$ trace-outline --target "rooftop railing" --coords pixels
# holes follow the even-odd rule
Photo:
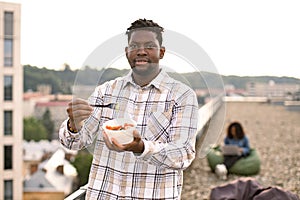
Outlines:
[[[67,200],[85,200],[85,196],[88,184],[87,186],[87,184],[81,187],[73,193],[69,195],[69,196],[64,199]]]

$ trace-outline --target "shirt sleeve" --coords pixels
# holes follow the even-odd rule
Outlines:
[[[85,121],[82,128],[81,129],[78,133],[72,133],[72,132],[68,130],[68,128],[67,124],[69,119],[67,119],[62,123],[60,128],[59,131],[59,139],[61,144],[65,147],[72,150],[79,150],[84,148],[92,144],[99,131],[100,127],[99,126],[99,119],[98,117],[99,113],[99,109],[95,108],[93,112],[89,118],[85,120]],[[89,99],[89,103],[93,103],[94,104],[98,102],[99,100],[99,88],[96,88],[94,92]]]
[[[197,130],[198,118],[198,104],[197,99],[195,94],[191,89],[182,95],[175,104],[172,109],[170,116],[170,120],[165,120],[166,116],[162,115],[154,117],[153,119],[148,121],[148,131],[152,131],[154,135],[160,135],[160,137],[166,138],[166,142],[155,140],[144,140],[144,151],[141,155],[137,156],[137,159],[141,159],[145,161],[158,167],[174,169],[184,169],[188,167],[195,158],[195,146]]]
[[[227,137],[224,138],[224,143],[225,145],[229,145],[230,143],[229,138]]]
[[[250,148],[249,141],[247,137],[244,137],[244,146],[242,147],[243,149],[243,155],[248,155],[250,152]]]

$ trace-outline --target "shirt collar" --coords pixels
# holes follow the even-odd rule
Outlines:
[[[160,73],[146,86],[144,87],[150,87],[148,86],[152,85],[159,90],[166,89],[172,89],[169,86],[170,78],[169,76],[164,69],[161,69]],[[125,74],[123,81],[124,79],[124,86],[122,87],[126,87],[129,84],[131,84],[135,86],[137,86],[137,85],[134,81],[132,77],[132,70],[130,70],[130,71],[126,76]]]

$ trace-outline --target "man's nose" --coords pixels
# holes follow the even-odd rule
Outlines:
[[[137,54],[140,55],[144,55],[148,53],[146,52],[144,47],[142,46],[140,46],[137,50]]]

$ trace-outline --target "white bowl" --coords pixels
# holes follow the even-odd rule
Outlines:
[[[111,120],[105,122],[102,127],[108,136],[108,137],[111,143],[111,138],[115,138],[119,144],[126,144],[132,142],[134,138],[133,137],[133,131],[136,127],[137,123],[134,120],[125,118],[119,118]],[[134,125],[133,126],[126,129],[119,130],[115,130],[107,129],[107,126],[122,126],[126,123]]]

